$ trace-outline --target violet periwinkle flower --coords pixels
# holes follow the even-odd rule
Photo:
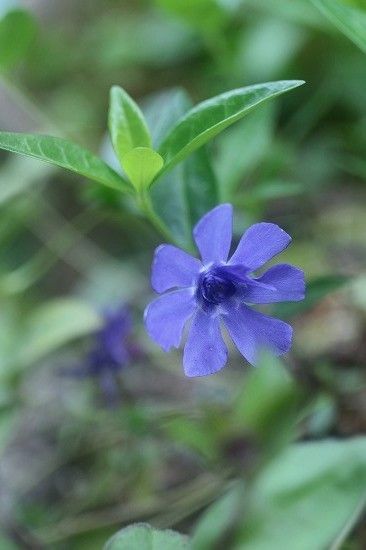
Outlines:
[[[119,305],[118,307],[105,310],[103,314],[103,326],[94,334],[92,346],[82,364],[72,370],[72,374],[81,377],[93,377],[98,381],[104,395],[109,401],[114,401],[118,399],[118,389],[117,378],[121,370],[129,363],[131,359],[137,352],[135,348],[129,343],[127,339],[131,330],[131,319],[127,307],[123,305]]]
[[[305,289],[304,274],[301,269],[287,264],[279,264],[270,268],[262,275],[255,277],[253,273],[287,247],[292,238],[278,226],[272,223],[255,223],[245,232],[232,256],[228,259],[232,237],[232,205],[223,203],[204,215],[194,228],[193,236],[201,256],[201,261],[172,245],[164,244],[156,249],[152,267],[152,286],[155,291],[163,294],[145,309],[145,325],[151,338],[166,351],[179,346],[184,328],[188,320],[192,319],[184,352],[183,363],[186,376],[202,376],[215,373],[225,366],[227,359],[227,349],[221,333],[221,324],[225,326],[235,345],[248,362],[255,365],[262,348],[276,355],[282,355],[290,349],[292,338],[292,327],[286,323],[250,308],[247,304],[265,304],[283,301],[298,301],[304,298]]]

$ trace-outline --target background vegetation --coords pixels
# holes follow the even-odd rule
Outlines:
[[[153,130],[158,132],[164,112],[174,112],[176,98],[185,90],[195,103],[222,92],[262,81],[304,79],[307,84],[267,103],[217,137],[208,149],[220,195],[211,201],[232,201],[236,212],[236,234],[255,221],[269,219],[293,235],[293,244],[282,259],[304,268],[309,285],[306,301],[278,306],[272,311],[295,326],[294,348],[283,364],[265,357],[261,369],[251,369],[233,349],[229,366],[213,378],[186,379],[181,369],[181,351],[164,354],[145,335],[141,315],[151,296],[149,277],[152,252],[163,238],[115,191],[35,160],[2,152],[0,160],[0,548],[99,549],[118,528],[144,520],[157,528],[170,528],[192,537],[194,548],[222,548],[314,550],[327,548],[362,549],[366,543],[362,514],[366,483],[366,273],[366,159],[366,6],[362,0],[138,0],[38,1],[0,1],[0,124],[3,131],[40,132],[74,139],[116,165],[106,134],[109,89],[119,84],[140,104]],[[128,341],[135,351],[129,365],[113,376],[112,393],[102,384],[102,369],[92,376],[80,373],[106,308],[128,303],[134,323]],[[156,190],[155,203],[175,212],[165,187]],[[178,215],[185,237],[199,211]]]

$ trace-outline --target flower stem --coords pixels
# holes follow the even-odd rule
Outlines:
[[[142,211],[152,224],[158,232],[162,234],[164,238],[173,243],[177,244],[175,239],[169,229],[166,225],[157,214],[154,208],[148,191],[145,189],[138,195],[140,207]]]

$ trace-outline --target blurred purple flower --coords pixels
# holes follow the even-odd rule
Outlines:
[[[278,264],[257,278],[249,275],[290,245],[291,237],[278,226],[272,223],[258,223],[251,226],[243,235],[234,254],[228,259],[232,237],[232,205],[223,203],[207,213],[196,225],[193,233],[202,261],[171,245],[163,244],[156,249],[152,267],[152,286],[157,293],[165,293],[150,304],[145,311],[145,324],[149,336],[166,351],[179,346],[185,324],[192,316],[192,322],[184,351],[183,363],[186,376],[202,376],[215,373],[225,366],[227,359],[227,349],[222,337],[220,326],[222,320],[240,352],[250,363],[255,364],[261,349],[266,349],[276,355],[282,355],[290,349],[292,338],[292,327],[286,323],[249,308],[246,304],[265,304],[283,301],[298,301],[304,298],[305,284],[303,271],[288,264]]]
[[[110,402],[118,400],[119,394],[119,390],[117,380],[120,372],[132,359],[138,355],[138,350],[127,339],[131,331],[132,324],[129,312],[126,306],[123,305],[116,308],[105,310],[103,315],[104,321],[102,326],[99,331],[94,334],[92,346],[90,350],[81,364],[69,371],[69,374],[80,377],[93,377],[98,381],[104,395]]]

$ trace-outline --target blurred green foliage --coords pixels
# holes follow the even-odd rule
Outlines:
[[[74,167],[76,155],[56,146],[56,153],[73,169],[69,174],[36,160],[2,154],[0,168],[0,457],[1,463],[0,548],[101,549],[111,535],[132,523],[144,524],[120,532],[106,548],[127,547],[123,536],[147,537],[147,547],[169,548],[176,536],[166,529],[186,534],[182,547],[313,550],[331,548],[362,550],[366,541],[362,518],[365,497],[366,363],[365,196],[366,99],[365,94],[365,4],[363,0],[141,0],[73,2],[32,2],[27,10],[21,2],[0,2],[0,128],[7,132],[42,133],[85,145],[98,159],[99,178],[92,183],[79,175],[97,176]],[[265,356],[259,369],[249,369],[232,349],[229,367],[218,376],[191,381],[183,378],[180,353],[163,355],[145,337],[141,313],[150,296],[148,277],[153,249],[162,239],[146,222],[128,195],[97,182],[125,182],[107,134],[108,93],[112,85],[120,86],[139,104],[152,136],[132,146],[158,150],[165,160],[180,154],[183,141],[165,157],[164,136],[175,134],[174,125],[192,106],[225,91],[261,82],[305,79],[306,85],[261,106],[158,178],[151,188],[152,206],[182,245],[191,247],[190,227],[207,209],[221,201],[232,201],[237,212],[236,236],[251,223],[263,219],[281,224],[295,239],[283,260],[303,267],[309,283],[305,302],[276,305],[270,311],[291,321],[295,329],[295,347],[284,364]],[[134,318],[133,340],[139,351],[131,365],[117,376],[120,403],[107,406],[96,380],[63,375],[65,369],[81,363],[101,322],[102,308],[128,301]],[[156,174],[145,178],[146,187]]]

